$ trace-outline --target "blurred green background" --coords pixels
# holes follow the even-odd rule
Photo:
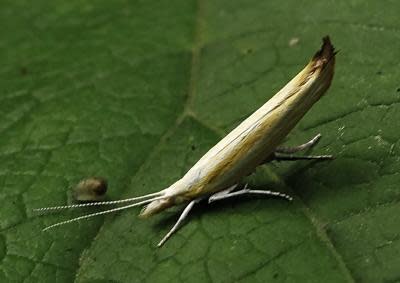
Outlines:
[[[42,1],[3,0],[0,6],[0,282],[12,282],[257,282],[398,282],[400,278],[400,204],[399,173],[400,22],[398,1],[191,1],[187,0],[153,1]],[[250,181],[253,187],[290,192],[296,199],[290,204],[278,199],[246,198],[207,205],[199,205],[186,225],[161,249],[154,247],[178,217],[179,207],[145,221],[137,218],[138,209],[80,222],[42,233],[45,226],[95,209],[42,216],[32,212],[33,208],[70,202],[69,188],[86,176],[100,175],[109,179],[109,198],[114,199],[158,191],[178,179],[213,145],[243,119],[264,103],[304,66],[319,47],[324,35],[329,35],[338,51],[336,73],[331,89],[312,109],[288,138],[287,145],[300,144],[320,132],[324,136],[313,152],[319,154],[333,154],[338,157],[332,162],[318,163],[303,162],[275,163],[258,169]]]

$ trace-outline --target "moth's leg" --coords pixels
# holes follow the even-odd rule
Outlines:
[[[287,154],[274,153],[273,156],[272,160],[281,161],[287,161],[306,160],[330,160],[334,159],[334,156],[330,155],[308,155],[302,156]]]
[[[312,147],[318,142],[321,137],[321,134],[317,134],[316,136],[309,141],[303,144],[297,146],[291,147],[282,146],[278,146],[275,151],[277,153],[281,153],[290,154],[294,153],[311,148]]]
[[[219,194],[217,197],[216,194],[211,196],[209,200],[209,203],[219,200],[227,199],[232,197],[244,195],[248,194],[265,195],[279,197],[286,199],[290,201],[294,199],[290,196],[286,194],[278,192],[266,190],[254,190],[248,189],[248,185],[246,184],[244,188],[240,190],[233,192],[223,194]]]
[[[179,229],[185,219],[186,218],[193,207],[193,206],[204,198],[200,198],[190,201],[189,203],[185,208],[177,221],[170,231],[166,234],[162,240],[158,243],[157,247],[161,247],[171,236],[174,233]]]
[[[275,151],[269,159],[268,161],[274,160],[281,161],[285,161],[306,160],[330,160],[334,158],[332,155],[306,155],[302,156],[292,155],[292,153],[294,153],[311,148],[312,147],[318,142],[321,137],[321,134],[317,134],[316,136],[309,141],[303,144],[293,147],[289,147],[281,146],[277,147]]]
[[[218,192],[214,194],[209,197],[208,202],[209,203],[213,202],[214,200],[218,200],[219,198],[224,196],[230,193],[235,189],[237,188],[238,184],[236,184],[222,191]]]

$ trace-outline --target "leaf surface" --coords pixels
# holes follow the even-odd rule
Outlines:
[[[0,281],[39,282],[395,282],[400,279],[400,243],[399,136],[398,132],[400,83],[398,2],[388,1],[383,5],[375,1],[304,1],[162,1],[34,1],[3,1],[0,5],[0,81],[0,230]],[[175,222],[181,208],[172,209],[146,221],[137,218],[138,208],[69,225],[42,233],[41,229],[52,223],[97,210],[90,209],[38,217],[33,208],[71,202],[70,187],[86,176],[105,176],[109,182],[109,198],[114,199],[153,192],[165,188],[184,174],[205,152],[242,120],[265,102],[304,66],[320,45],[321,37],[328,34],[338,49],[336,73],[332,87],[305,117],[288,138],[287,145],[301,144],[320,132],[324,136],[313,153],[336,155],[335,161],[320,163],[275,163],[259,168],[249,179],[251,186],[291,193],[296,201],[288,203],[278,199],[244,198],[207,205],[198,205],[183,228],[160,249],[154,247]]]

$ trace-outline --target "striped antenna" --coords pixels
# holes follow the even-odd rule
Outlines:
[[[161,196],[165,193],[163,191],[159,191],[161,192],[158,192],[142,196],[124,199],[112,201],[91,202],[90,203],[76,204],[50,207],[36,208],[32,210],[38,212],[43,211],[60,210],[78,208],[95,206],[108,205],[118,204],[128,202],[135,201],[152,197],[156,197]]]
[[[146,200],[142,201],[132,204],[107,210],[102,211],[94,213],[84,215],[64,221],[56,223],[45,228],[41,231],[46,231],[55,227],[56,227],[74,222],[85,219],[91,218],[97,216],[111,213],[127,209],[129,208],[138,206],[149,203],[153,201],[159,200],[167,198],[166,196],[158,196],[160,197],[156,197]]]

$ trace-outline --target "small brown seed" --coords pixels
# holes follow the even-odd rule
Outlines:
[[[78,201],[84,201],[82,202],[93,201],[99,201],[103,200],[107,191],[107,180],[101,177],[89,177],[82,180],[74,187],[73,192],[73,198]]]

